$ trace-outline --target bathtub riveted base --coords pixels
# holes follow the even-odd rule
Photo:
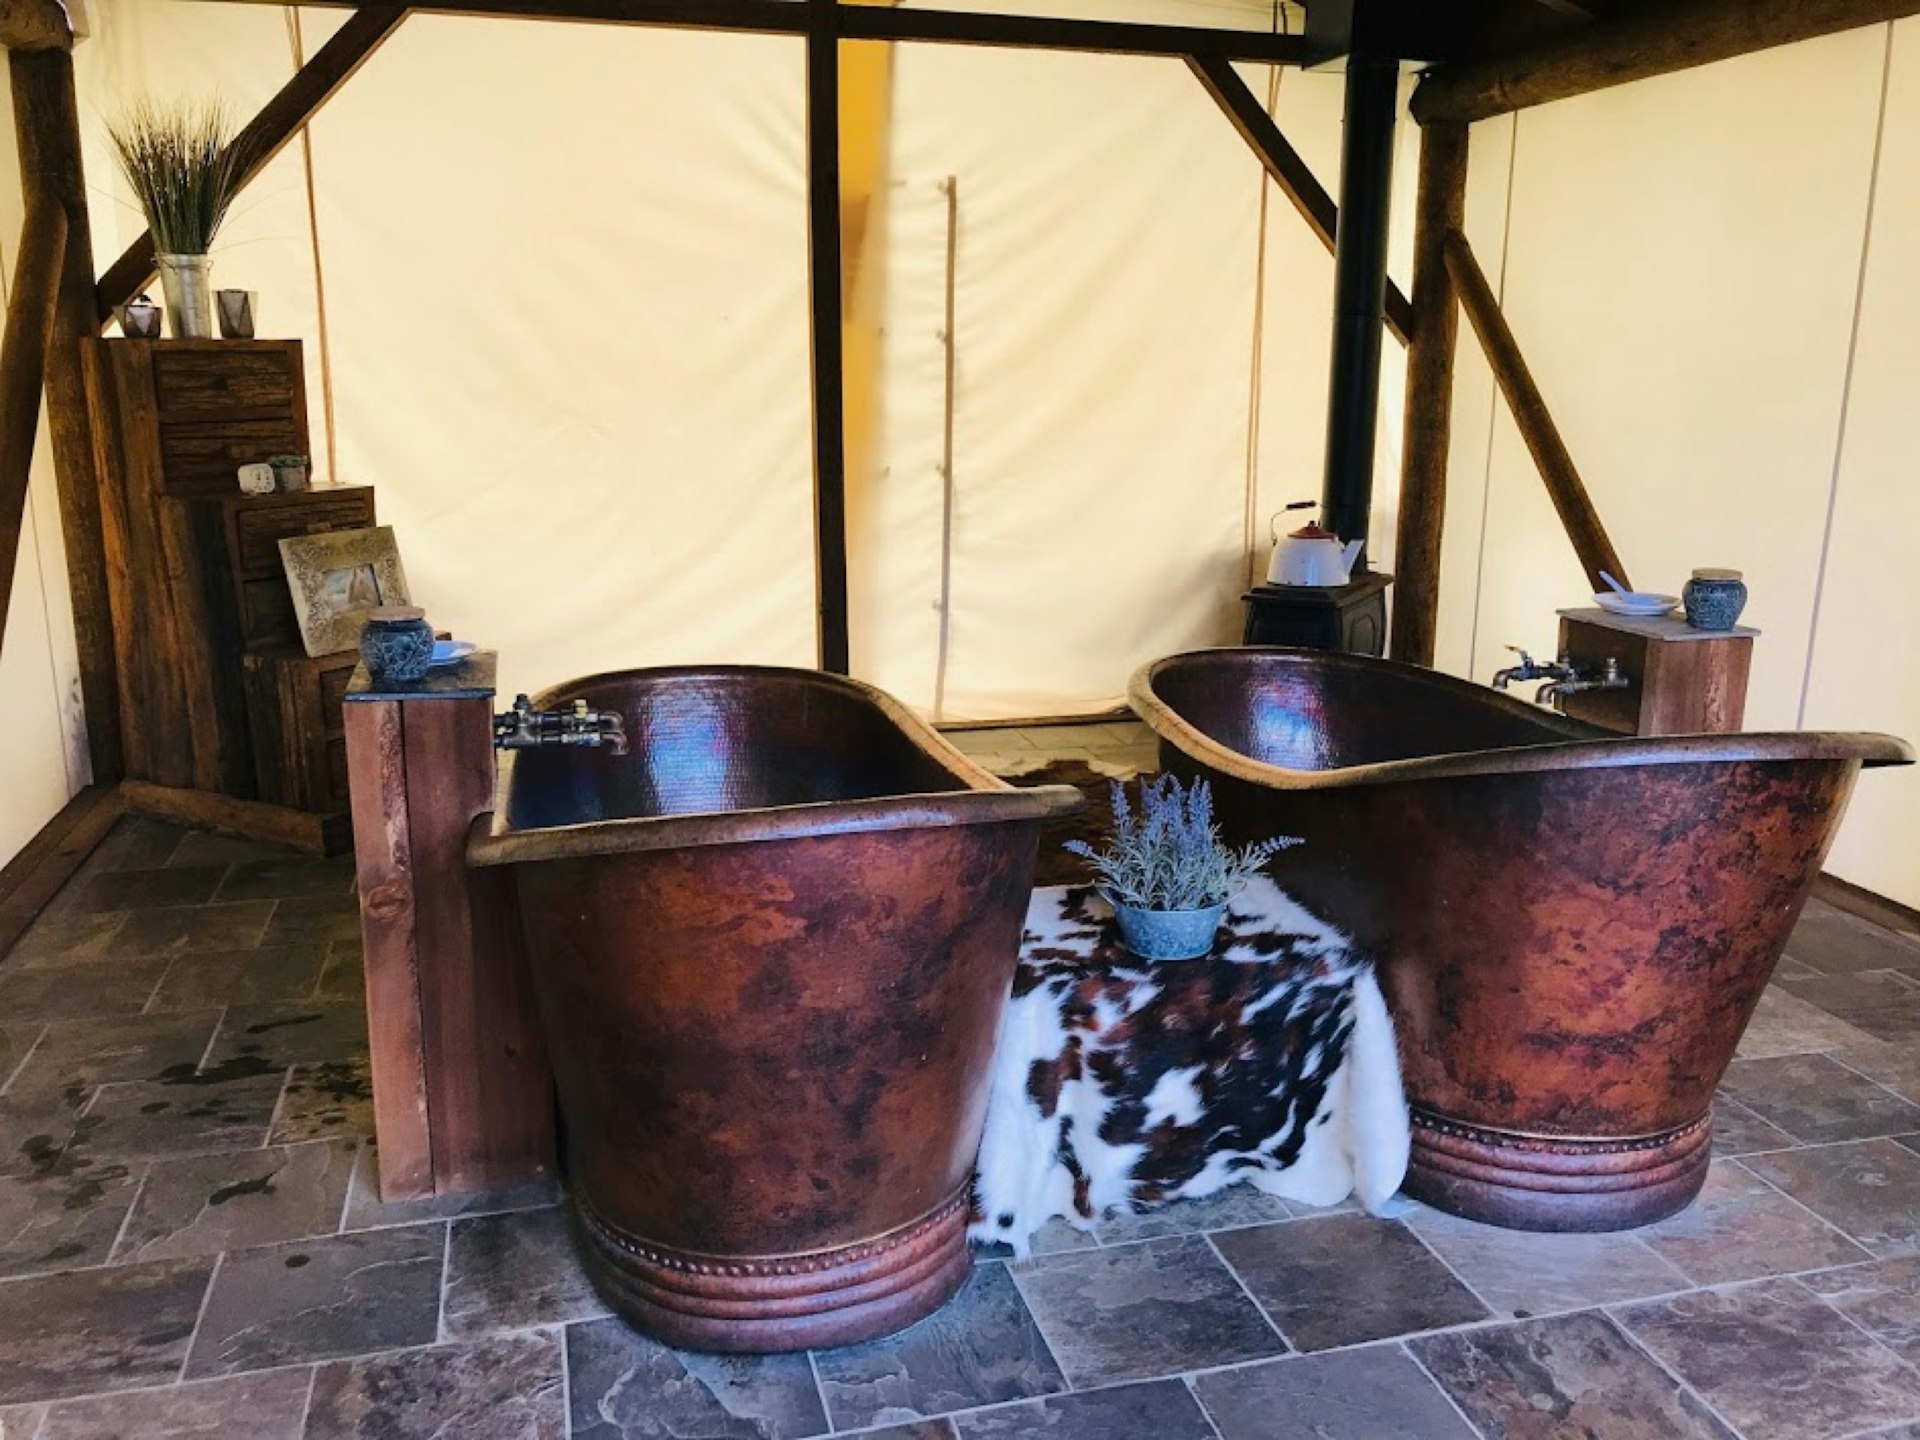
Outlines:
[[[587,1272],[611,1307],[636,1328],[668,1345],[691,1350],[730,1353],[769,1353],[845,1345],[893,1334],[930,1314],[958,1291],[971,1269],[965,1188],[933,1211],[900,1229],[850,1245],[802,1254],[744,1257],[718,1257],[677,1251],[615,1229],[577,1192],[570,1208]]]
[[[1657,1135],[1628,1138],[1575,1138],[1528,1135],[1473,1126],[1412,1107],[1412,1155],[1403,1193],[1451,1214],[1511,1229],[1560,1232],[1597,1232],[1630,1229],[1663,1219],[1688,1206],[1703,1186],[1711,1157],[1711,1124],[1709,1116]]]

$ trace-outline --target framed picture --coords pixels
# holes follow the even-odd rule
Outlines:
[[[377,527],[283,538],[278,541],[304,647],[309,656],[321,656],[355,648],[368,611],[378,607],[410,604],[410,598],[392,527]]]

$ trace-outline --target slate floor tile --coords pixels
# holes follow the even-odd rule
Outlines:
[[[354,885],[354,869],[351,855],[325,860],[295,856],[251,861],[234,865],[227,872],[216,897],[222,901],[310,898],[335,899],[348,893]]]
[[[186,1077],[164,1081],[110,1084],[100,1087],[77,1126],[73,1143],[91,1156],[124,1159],[153,1159],[257,1148],[264,1143],[285,1078],[285,1071],[275,1068],[227,1079],[221,1071],[210,1077]]]
[[[1883,1257],[1920,1252],[1920,1156],[1891,1140],[1878,1139],[1751,1156],[1740,1162],[1821,1216],[1874,1254]]]
[[[1882,1040],[1905,1041],[1920,1034],[1920,986],[1896,972],[1883,970],[1847,975],[1824,975],[1806,979],[1782,980],[1781,987],[1859,1030]]]
[[[0,1403],[50,1399],[171,1383],[179,1373],[214,1263],[209,1259],[90,1269],[0,1282]]]
[[[1405,1222],[1495,1311],[1520,1318],[1557,1311],[1577,1309],[1691,1288],[1687,1277],[1631,1233],[1553,1234],[1504,1230],[1424,1208]]]
[[[128,962],[97,961],[54,967],[22,968],[0,967],[0,1021],[10,1025],[28,1022],[136,1013],[145,1007],[161,976],[163,964],[152,960]]]
[[[336,896],[315,896],[287,898],[271,903],[271,918],[259,943],[270,944],[301,940],[322,940],[332,943],[361,941],[361,932],[357,898],[349,892]]]
[[[75,880],[61,896],[62,904],[80,912],[123,911],[203,905],[213,899],[228,871],[227,867],[218,865],[191,867],[108,870]]]
[[[956,1432],[951,1419],[943,1417],[875,1428],[852,1433],[852,1440],[956,1440]],[[6,1440],[1,1434],[0,1440]]]
[[[39,1092],[15,1093],[0,1096],[0,1175],[11,1176],[44,1175],[59,1160],[77,1126],[81,1110],[90,1099],[93,1091],[84,1087]]]
[[[302,1000],[229,1007],[208,1057],[211,1065],[251,1056],[282,1067],[319,1062],[344,1062],[368,1057],[367,1023],[364,1005],[356,1001],[328,1000]]]
[[[568,1326],[565,1341],[573,1440],[675,1440],[696,1436],[726,1437],[730,1440],[796,1440],[825,1433],[829,1427],[806,1354],[731,1356],[676,1352],[635,1332],[614,1318]]]
[[[342,1229],[350,1231],[555,1205],[561,1196],[556,1181],[539,1181],[507,1189],[388,1202],[379,1200],[377,1142],[362,1144],[351,1184]]]
[[[4,1093],[8,1083],[35,1047],[45,1031],[45,1024],[38,1022],[26,1022],[18,1025],[0,1026],[0,1093]]]
[[[366,992],[362,947],[359,941],[334,940],[330,943],[327,958],[315,992],[315,998],[356,1000],[363,1003]]]
[[[1132,1215],[1110,1217],[1101,1221],[1097,1232],[1102,1243],[1120,1244],[1138,1240],[1279,1222],[1293,1217],[1287,1203],[1242,1182],[1203,1199],[1175,1201]]]
[[[209,1004],[227,1005],[312,998],[327,956],[325,944],[309,942],[243,949],[192,952],[170,960],[147,1007],[153,1011],[203,1008]]]
[[[453,1345],[323,1365],[315,1377],[305,1440],[545,1440],[563,1440],[567,1423],[561,1344],[558,1334],[534,1332],[463,1345]]]
[[[1700,1291],[1615,1312],[1620,1320],[1647,1347],[1736,1427],[1771,1440],[1818,1440],[1920,1417],[1920,1375],[1803,1287],[1777,1279],[1720,1291]]]
[[[187,831],[164,863],[169,866],[238,865],[261,861],[296,862],[306,858],[285,847],[258,841],[200,831]]]
[[[1714,1161],[1700,1196],[1682,1212],[1637,1232],[1646,1245],[1673,1264],[1692,1284],[1718,1284],[1840,1265],[1868,1258],[1867,1252],[1799,1204],[1765,1183],[1741,1162]]]
[[[232,1253],[222,1263],[185,1371],[189,1377],[202,1377],[430,1344],[436,1339],[445,1240],[444,1226],[434,1224],[296,1241]]]
[[[1302,1350],[1326,1349],[1484,1319],[1490,1312],[1402,1223],[1356,1214],[1297,1221],[1289,1224],[1225,1232],[1212,1238],[1215,1245],[1289,1341]]]
[[[1905,966],[1920,966],[1920,945],[1879,925],[1817,901],[1810,901],[1787,942],[1786,953],[1814,970],[1830,974],[1847,974]]]
[[[156,1080],[183,1067],[196,1068],[210,1041],[222,1013],[217,1007],[163,1014],[114,1016],[49,1023],[40,1042],[9,1088],[9,1094],[112,1082]]]
[[[87,913],[47,910],[34,921],[4,956],[6,965],[29,968],[76,963],[105,958],[108,945],[128,917],[124,912]]]
[[[1408,1347],[1488,1440],[1731,1440],[1738,1438],[1707,1408],[1643,1353],[1605,1315],[1583,1313],[1414,1339]]]
[[[465,1339],[492,1332],[598,1317],[609,1313],[580,1267],[564,1211],[558,1206],[456,1220],[451,1224],[442,1325],[444,1339]]]
[[[1800,1283],[1908,1362],[1920,1366],[1920,1257],[1899,1257],[1798,1278]]]
[[[1177,1380],[1164,1380],[1029,1401],[955,1417],[955,1427],[962,1440],[1142,1440],[1214,1440],[1214,1430],[1187,1387]]]
[[[120,959],[171,955],[196,951],[244,948],[260,943],[275,909],[271,901],[230,904],[190,905],[138,911],[122,916],[123,922],[104,945],[106,957]]]
[[[142,1169],[118,1163],[103,1162],[74,1167],[55,1165],[46,1174],[0,1178],[0,1279],[105,1264],[138,1191]]]
[[[1769,1122],[1805,1143],[1824,1143],[1920,1131],[1920,1106],[1907,1102],[1866,1077],[1821,1053],[1735,1061],[1729,1068],[1721,1088]]]
[[[120,817],[85,862],[89,873],[131,869],[140,870],[156,868],[167,864],[189,832],[181,825],[150,817],[129,815]]]
[[[371,1071],[366,1059],[293,1066],[268,1136],[269,1143],[294,1143],[312,1140],[371,1137],[374,1128]]]
[[[1756,1058],[1839,1049],[1871,1039],[1867,1033],[1793,994],[1779,983],[1767,986],[1736,1049],[1739,1058]]]
[[[1397,1346],[1366,1348],[1286,1359],[1206,1374],[1194,1380],[1195,1393],[1223,1440],[1478,1440],[1431,1378]]]
[[[1790,1148],[1796,1143],[1792,1137],[1727,1095],[1721,1093],[1713,1102],[1713,1154],[1717,1157],[1731,1157],[1775,1149]]]
[[[111,1396],[85,1398],[55,1403],[34,1440],[238,1440],[300,1440],[311,1376],[304,1367],[193,1383]]]
[[[1835,1058],[1877,1081],[1909,1101],[1920,1103],[1920,1045],[1909,1041],[1886,1041],[1864,1036],[1862,1041],[1835,1051]]]
[[[815,1354],[822,1394],[836,1430],[933,1416],[957,1409],[1054,1393],[1068,1388],[1061,1370],[1003,1263],[979,1263],[959,1293],[940,1310],[901,1333],[873,1342]]]
[[[46,1412],[46,1405],[35,1404],[31,1405],[0,1405],[0,1440],[33,1440]]]
[[[154,1161],[114,1256],[116,1262],[206,1255],[275,1242],[333,1233],[337,1229],[354,1160],[354,1143],[350,1141],[308,1144]]]

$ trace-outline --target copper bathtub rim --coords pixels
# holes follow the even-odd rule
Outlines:
[[[1279,790],[1316,790],[1453,778],[1692,763],[1829,760],[1856,761],[1867,767],[1912,764],[1916,753],[1906,741],[1880,732],[1787,731],[1649,737],[1615,736],[1472,681],[1369,657],[1286,647],[1229,646],[1189,651],[1146,663],[1129,677],[1129,705],[1155,735],[1217,772],[1248,784]],[[1187,661],[1226,655],[1273,656],[1323,668],[1363,671],[1388,666],[1410,683],[1505,706],[1510,713],[1567,734],[1564,741],[1448,753],[1317,770],[1302,770],[1260,762],[1215,740],[1185,719],[1155,691],[1162,673]]]
[[[756,665],[689,665],[602,672],[544,689],[533,701],[541,709],[584,690],[641,676],[659,680],[766,681],[837,690],[869,704],[965,788],[875,797],[858,801],[823,801],[792,805],[598,820],[532,829],[511,829],[503,807],[470,837],[466,858],[471,865],[486,866],[882,831],[994,824],[1067,815],[1084,807],[1086,798],[1072,785],[1017,787],[981,767],[889,693],[853,678],[800,668]],[[501,760],[498,793],[505,795],[515,755],[509,751]]]

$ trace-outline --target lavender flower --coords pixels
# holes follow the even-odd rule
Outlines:
[[[1139,809],[1136,814],[1123,783],[1112,783],[1113,839],[1108,848],[1098,851],[1083,841],[1068,841],[1065,848],[1092,861],[1103,888],[1117,903],[1154,910],[1201,909],[1228,901],[1276,854],[1302,842],[1296,837],[1277,837],[1235,850],[1223,844],[1214,817],[1211,789],[1203,777],[1184,787],[1175,775],[1139,780]]]

